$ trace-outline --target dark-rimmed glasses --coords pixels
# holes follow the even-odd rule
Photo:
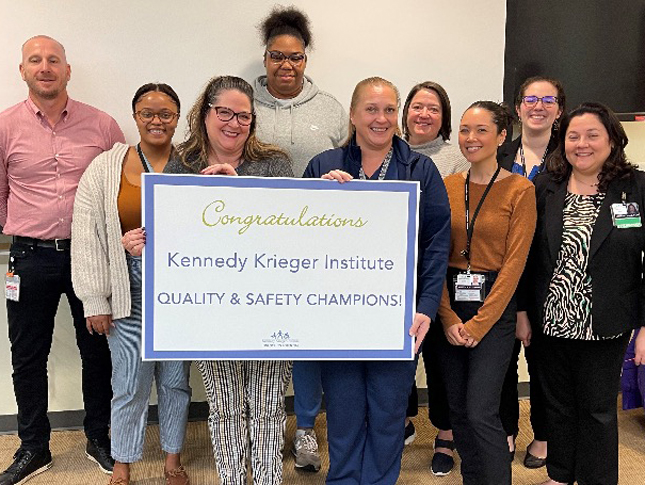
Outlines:
[[[523,96],[522,100],[526,106],[531,107],[535,106],[539,102],[537,101],[542,101],[543,107],[551,107],[557,105],[559,100],[557,96],[542,96],[544,97],[533,96]]]
[[[292,66],[297,66],[301,65],[306,58],[306,55],[302,53],[295,53],[287,55],[279,51],[265,51],[265,55],[269,54],[268,55],[269,60],[274,64],[279,65],[283,63],[286,59]]]
[[[137,115],[142,122],[147,123],[152,122],[156,116],[161,122],[165,124],[171,123],[180,114],[167,110],[159,112],[155,112],[147,109],[143,109],[134,113]]]
[[[220,121],[225,122],[231,121],[235,117],[237,117],[238,124],[243,126],[247,126],[251,124],[253,120],[254,114],[249,112],[235,112],[229,108],[220,106],[215,106],[209,103],[209,107],[215,111],[217,117]]]

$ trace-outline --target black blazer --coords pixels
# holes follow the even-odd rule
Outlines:
[[[596,334],[605,337],[614,336],[645,324],[645,286],[643,280],[643,252],[645,248],[645,220],[643,213],[645,206],[645,172],[636,170],[625,178],[615,179],[610,183],[592,233],[588,269],[592,279],[592,309],[593,327]],[[567,181],[556,182],[550,173],[542,173],[535,179],[537,203],[537,226],[526,269],[524,289],[529,317],[533,325],[542,328],[543,320],[543,307],[562,241],[564,203],[567,190]],[[627,202],[638,202],[644,227],[639,228],[617,229],[613,224],[610,209],[612,204],[621,202],[625,192]]]
[[[498,164],[503,168],[511,172],[515,160],[521,143],[521,135],[511,142],[503,144],[498,150],[497,157]],[[518,284],[516,295],[517,311],[525,311],[529,303],[527,300],[529,293],[532,289],[532,285],[526,281],[524,274]],[[547,156],[551,154],[558,145],[558,141],[556,137],[552,136],[547,146]]]
[[[498,164],[505,169],[512,172],[512,168],[518,152],[521,142],[521,135],[510,143],[502,145],[499,149],[497,155]],[[547,156],[553,152],[558,145],[558,141],[556,137],[552,136],[547,146]]]

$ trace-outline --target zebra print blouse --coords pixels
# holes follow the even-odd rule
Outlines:
[[[605,196],[604,192],[594,195],[582,195],[567,193],[564,205],[562,243],[544,306],[544,333],[550,336],[584,340],[602,340],[603,338],[594,334],[592,320],[592,280],[587,271],[589,258],[589,250],[592,232],[601,206]]]

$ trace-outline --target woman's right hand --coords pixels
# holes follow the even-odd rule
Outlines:
[[[210,165],[203,169],[200,173],[206,175],[221,175],[236,176],[238,175],[234,167],[227,163],[219,163]]]
[[[526,311],[519,311],[517,313],[516,334],[516,338],[521,341],[525,348],[529,346],[531,341],[532,335],[532,331],[530,322]]]
[[[143,249],[145,245],[145,228],[138,228],[129,231],[124,234],[122,238],[122,244],[126,251],[133,256],[141,256]]]
[[[95,332],[101,335],[106,334],[104,335],[109,336],[110,332],[110,328],[115,326],[112,320],[111,315],[94,315],[86,318],[86,327],[88,331],[91,335]]]
[[[444,330],[446,337],[450,344],[457,346],[466,346],[467,340],[462,337],[462,330],[464,327],[464,323],[458,323],[445,328]]]
[[[353,176],[344,171],[340,170],[333,170],[321,176],[322,179],[329,180],[335,180],[342,183],[353,180]]]

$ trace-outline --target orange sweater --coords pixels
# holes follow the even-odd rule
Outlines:
[[[536,203],[534,185],[521,175],[513,174],[494,183],[487,196],[477,217],[471,243],[471,270],[486,272],[492,271],[499,272],[496,281],[476,315],[469,322],[464,322],[466,331],[477,340],[481,340],[498,320],[514,294],[525,265],[535,228],[536,220]],[[465,179],[463,174],[454,174],[444,179],[451,206],[451,242],[449,266],[465,270],[467,266],[466,258],[460,253],[466,248],[465,209]],[[445,328],[460,323],[460,319],[451,308],[446,284],[453,284],[446,281],[438,313]],[[470,219],[486,188],[486,184],[477,184],[470,182]]]

